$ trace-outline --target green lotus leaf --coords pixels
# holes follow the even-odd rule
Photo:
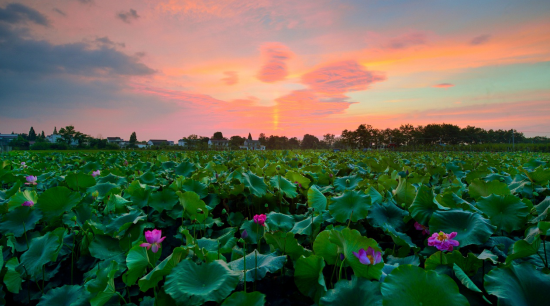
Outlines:
[[[495,180],[488,182],[486,182],[480,179],[475,179],[469,186],[468,191],[471,197],[475,199],[480,199],[478,198],[489,196],[493,194],[500,195],[510,195],[511,193],[506,183]]]
[[[401,231],[405,224],[403,221],[404,217],[410,215],[407,211],[400,208],[391,202],[388,202],[380,204],[373,204],[371,207],[367,218],[371,225],[375,227],[391,227],[398,231]]]
[[[526,174],[531,181],[539,185],[547,185],[550,179],[550,168],[545,169],[543,165],[540,166],[534,169],[534,171],[527,171],[523,169],[525,174]]]
[[[332,198],[329,206],[329,210],[331,214],[338,222],[345,223],[351,218],[352,222],[357,222],[358,220],[363,219],[367,216],[371,204],[370,201],[370,197],[362,192],[354,191],[347,191],[340,196]]]
[[[268,272],[273,273],[282,268],[287,259],[286,256],[277,256],[274,254],[261,254],[256,250],[243,257],[228,263],[229,268],[235,271],[239,274],[239,280],[244,281],[244,271],[245,259],[246,261],[246,282],[252,282],[256,279],[259,280],[263,279]]]
[[[152,190],[149,186],[142,184],[137,180],[136,180],[131,183],[125,191],[125,193],[129,194],[131,202],[138,206],[138,207],[142,208],[148,204],[149,198]]]
[[[128,180],[125,177],[121,176],[114,175],[113,173],[110,173],[107,175],[99,178],[97,182],[100,183],[111,183],[116,185],[120,187],[122,187],[128,184]]]
[[[513,231],[523,228],[529,211],[528,207],[517,197],[513,195],[501,196],[493,194],[489,196],[480,198],[478,201],[477,206],[483,213],[489,217],[489,221],[494,225],[497,226],[497,232],[503,230],[509,233]]]
[[[298,173],[294,171],[288,171],[285,176],[290,182],[295,183],[297,182],[302,185],[301,186],[302,188],[307,189],[309,188],[311,181],[311,180]]]
[[[4,276],[3,281],[8,291],[17,294],[22,289],[21,285],[23,280],[19,272],[16,270],[19,265],[19,261],[17,257],[13,257],[5,263],[6,271]]]
[[[391,237],[395,244],[402,246],[413,248],[417,248],[418,247],[407,234],[400,232],[396,231],[393,227],[389,226],[385,226],[383,227],[386,233],[387,234]]]
[[[414,199],[415,199],[416,194],[416,190],[414,186],[405,179],[401,177],[399,177],[399,183],[397,187],[393,192],[394,198],[399,206],[404,204],[407,208],[408,207],[412,204]]]
[[[459,293],[459,289],[456,283],[448,276],[444,274],[439,274],[433,271],[427,271],[421,268],[410,265],[401,265],[394,269],[385,279],[381,286],[381,291],[383,298],[383,304],[386,306],[416,306],[420,305],[427,306],[440,306],[443,300],[446,306],[465,306],[469,305],[468,301],[464,296]]]
[[[190,260],[184,260],[175,266],[167,277],[164,287],[166,293],[172,297],[178,305],[201,305],[207,302],[212,301],[219,303],[229,295],[235,288],[239,282],[239,278],[238,274],[231,270],[223,261],[219,260],[199,265]]]
[[[259,239],[264,236],[264,231],[265,227],[260,225],[256,223],[252,220],[248,220],[243,222],[240,228],[241,232],[246,229],[248,235],[249,236],[245,239],[247,243],[257,244]]]
[[[314,208],[315,211],[320,213],[321,212],[327,209],[327,198],[319,191],[315,185],[314,185],[309,188],[307,195],[308,201],[308,206]]]
[[[352,274],[351,280],[343,279],[337,282],[334,289],[329,290],[325,296],[320,299],[320,306],[353,305],[382,306],[382,297],[380,283],[367,280],[363,278],[359,278]]]
[[[20,206],[7,213],[2,217],[2,221],[0,223],[0,232],[5,235],[12,233],[16,237],[20,237],[27,231],[33,230],[37,222],[42,218],[42,214],[40,210],[35,209],[31,207],[24,206]]]
[[[207,196],[208,194],[208,190],[206,185],[196,180],[192,179],[187,179],[182,182],[181,187],[184,190],[190,192],[194,192],[199,195],[201,199]]]
[[[322,256],[329,265],[333,265],[335,264],[339,254],[338,246],[329,240],[331,231],[329,230],[325,230],[321,232],[316,236],[313,246],[313,249],[316,255]]]
[[[372,186],[371,185],[367,191],[367,193],[371,198],[372,205],[373,204],[378,203],[382,203],[384,199],[384,197],[380,194],[381,193],[377,190]]]
[[[248,293],[247,292],[239,291],[240,292],[235,292],[230,295],[220,306],[264,306],[266,302],[265,299],[265,295],[257,291]]]
[[[459,209],[476,212],[480,211],[474,206],[457,195],[453,191],[449,189],[441,193],[436,196],[435,202],[441,206],[439,207],[444,207],[448,209]]]
[[[96,190],[98,193],[98,200],[102,200],[106,197],[112,194],[116,194],[120,193],[120,189],[117,185],[110,183],[103,183],[101,184],[97,184],[94,186],[87,189],[87,194],[93,194]]]
[[[65,178],[65,180],[70,189],[76,190],[81,189],[86,189],[93,186],[97,183],[96,181],[91,175],[83,173],[69,173]]]
[[[334,184],[336,191],[341,192],[343,192],[347,190],[351,190],[355,189],[362,180],[362,178],[356,175],[352,175],[354,176],[348,176],[337,178],[334,180]]]
[[[181,163],[174,169],[175,174],[180,175],[186,177],[190,177],[195,170],[196,168],[194,164],[187,161],[185,161]]]
[[[141,221],[145,221],[146,217],[144,213],[140,210],[130,209],[129,213],[120,214],[122,215],[108,216],[106,221],[104,222],[108,224],[105,227],[105,233],[111,234],[116,233],[120,235],[124,234],[127,229],[134,224],[136,224]]]
[[[90,294],[86,291],[84,287],[77,285],[67,285],[49,290],[46,294],[41,297],[38,306],[48,306],[52,305],[61,306],[80,306],[87,305]]]
[[[80,193],[73,192],[69,189],[65,187],[55,187],[48,189],[40,195],[38,202],[33,206],[41,210],[46,220],[50,220],[54,218],[58,217],[75,207],[79,202],[81,198]]]
[[[61,245],[60,238],[53,232],[48,232],[46,235],[33,239],[30,243],[29,249],[20,256],[20,267],[25,269],[30,276],[37,277],[42,275],[42,269],[44,265],[50,262],[55,262]]]
[[[171,189],[167,188],[160,191],[151,193],[149,201],[149,205],[154,209],[160,213],[161,213],[165,210],[171,210],[177,204],[179,199],[175,191]]]
[[[277,232],[273,233],[269,232],[266,232],[264,237],[265,237],[267,243],[273,246],[277,249],[283,254],[289,255],[291,259],[295,261],[301,256],[307,253],[303,246],[300,245],[292,233],[284,232]]]
[[[251,172],[247,172],[249,173],[243,173],[242,176],[242,184],[249,189],[250,193],[258,197],[261,197],[265,195],[267,191],[267,186],[264,181],[262,177],[260,177]]]
[[[366,250],[371,246],[375,251],[382,252],[375,240],[371,238],[363,237],[357,230],[353,230],[348,228],[345,228],[340,231],[335,230],[331,230],[330,233],[329,241],[338,247],[338,253],[344,254],[346,262],[350,265],[353,270],[355,275],[359,277],[364,277],[368,279],[380,279],[384,263],[382,262],[375,265],[367,265],[360,263],[359,259],[352,252],[359,252],[360,248]]]
[[[128,270],[123,276],[123,280],[126,285],[130,286],[134,285],[136,281],[140,278],[146,273],[146,269],[151,266],[155,267],[159,257],[160,259],[161,252],[154,253],[150,250],[147,250],[147,248],[136,245],[129,251],[126,259],[126,263]]]
[[[103,201],[106,202],[105,212],[119,214],[127,212],[128,208],[131,204],[132,203],[119,195],[110,195],[107,201]]]
[[[150,171],[146,171],[148,172],[144,172],[138,179],[142,184],[154,185],[157,181],[156,177],[154,173]]]
[[[36,192],[33,190],[28,190],[28,189],[21,192],[22,191],[20,191],[11,196],[9,199],[8,205],[10,210],[14,208],[22,206],[23,203],[27,201],[31,201],[36,204],[38,200],[38,196]]]
[[[534,268],[534,266],[528,263],[524,263],[520,265],[514,265],[498,268],[491,271],[485,276],[484,286],[488,293],[498,297],[498,305],[505,306],[520,306],[543,305],[548,304],[548,298],[550,290],[550,277]]]
[[[452,269],[455,263],[463,271],[469,276],[474,276],[478,270],[483,264],[482,260],[478,258],[472,253],[468,253],[467,257],[463,257],[460,251],[456,250],[451,253],[444,253],[440,251],[433,254],[425,261],[424,265],[426,270],[435,270],[438,266],[442,264],[447,266]],[[443,259],[441,257],[443,253]]]
[[[266,222],[269,226],[270,231],[281,231],[288,232],[294,227],[295,221],[293,216],[291,215],[281,214],[283,213],[269,212],[271,213],[267,214],[267,218]]]
[[[89,246],[90,255],[101,260],[107,260],[124,253],[119,244],[119,240],[106,235],[95,235],[95,237]]]
[[[117,292],[116,291],[114,280],[116,274],[118,270],[118,265],[115,261],[111,261],[109,268],[104,271],[101,275],[99,282],[95,283],[96,287],[92,289],[90,286],[87,286],[87,290],[93,293],[95,292],[96,294],[90,301],[91,306],[101,306],[108,302]]]
[[[412,217],[418,222],[425,225],[428,223],[433,213],[441,209],[448,209],[441,206],[434,202],[434,197],[432,189],[424,185],[420,186],[411,206],[409,207],[409,211]]]
[[[467,288],[475,292],[482,293],[482,292],[461,268],[455,263],[453,265],[453,270],[455,273],[456,278]]]
[[[325,264],[323,257],[315,255],[307,257],[302,256],[298,258],[294,266],[295,270],[294,275],[294,281],[300,292],[305,295],[313,299],[317,304],[322,296],[324,296],[327,291],[323,271]]]
[[[496,226],[490,224],[489,220],[484,218],[480,215],[481,214],[458,210],[451,210],[447,211],[439,211],[434,213],[431,218],[429,224],[430,232],[434,233],[442,231],[448,234],[452,232],[457,232],[457,235],[454,239],[460,242],[459,248],[474,244],[482,244],[488,240],[490,236],[494,233]]]
[[[275,176],[273,176],[270,180],[270,184],[274,187],[282,191],[286,196],[291,198],[295,198],[298,194],[296,190],[296,185],[285,178],[279,175]]]
[[[525,240],[519,240],[514,243],[512,253],[507,256],[506,260],[506,265],[510,264],[513,260],[537,254],[541,244],[541,239],[537,237],[531,244]]]
[[[320,229],[320,226],[324,219],[323,215],[318,215],[312,218],[315,214],[310,214],[310,215],[302,220],[295,223],[294,226],[290,232],[294,234],[305,235],[311,236],[312,231],[312,229],[314,233]]]
[[[209,211],[205,203],[200,199],[199,195],[192,191],[188,191],[184,193],[178,192],[180,202],[182,205],[184,210],[184,214],[188,219],[193,220],[197,220],[200,224],[208,217]]]
[[[189,252],[188,250],[182,247],[174,248],[173,253],[165,259],[150,272],[139,280],[138,283],[141,291],[145,292],[154,287],[164,278],[164,276],[168,275],[172,270]]]

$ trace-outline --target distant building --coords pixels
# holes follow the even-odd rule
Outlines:
[[[153,146],[168,145],[169,143],[169,141],[167,140],[160,140],[152,139],[147,142],[148,145]],[[173,142],[172,143],[173,145]]]
[[[178,140],[178,146],[182,146],[183,147],[187,145],[187,141],[183,139],[179,139],[181,140]]]
[[[18,135],[16,134],[0,134],[0,152],[8,152],[12,150],[12,148],[9,144],[12,140],[17,139]]]
[[[253,150],[265,150],[265,146],[261,144],[259,140],[251,140],[247,139],[244,141],[244,145],[243,145],[239,147],[240,149]]]
[[[174,145],[174,141],[168,141],[168,145],[173,146]]]
[[[209,149],[210,148],[217,148],[221,149],[229,147],[229,141],[225,139],[223,140],[218,140],[210,139],[208,142]]]
[[[136,146],[139,148],[146,148],[150,145],[146,144],[141,144],[137,143]]]
[[[59,139],[62,139],[62,136],[58,134],[54,134],[46,136],[46,140],[47,140],[52,143],[57,143]]]
[[[124,140],[119,137],[107,137],[107,141],[108,143],[112,143],[121,144],[119,143],[124,142]]]

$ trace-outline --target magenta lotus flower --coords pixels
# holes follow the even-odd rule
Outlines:
[[[26,201],[22,203],[22,206],[25,206],[30,207],[34,206],[34,202],[32,201]]]
[[[443,251],[452,251],[454,246],[459,246],[459,242],[456,240],[451,239],[457,236],[457,232],[453,232],[449,234],[443,233],[445,232],[439,231],[441,232],[432,234],[432,236],[428,238],[428,245],[431,246],[435,246],[438,250]]]
[[[92,177],[95,177],[100,175],[100,170],[97,170],[92,172]]]
[[[429,231],[428,227],[425,226],[417,222],[415,222],[414,226],[416,230],[422,231],[422,234],[425,235],[429,235]]]
[[[21,162],[21,167],[26,168],[27,168],[26,163],[25,162]]]
[[[256,224],[260,224],[261,226],[265,226],[265,222],[267,217],[265,214],[259,214],[261,215],[256,215],[253,217],[254,221]]]
[[[37,177],[35,176],[27,176],[26,179],[27,183],[24,184],[28,185],[36,185]]]
[[[381,252],[379,252],[375,251],[372,247],[367,247],[369,248],[365,251],[363,248],[358,251],[360,252],[351,252],[359,259],[360,263],[367,265],[374,265],[379,263],[382,262]]]
[[[166,237],[161,238],[162,232],[163,231],[155,229],[152,231],[146,231],[145,233],[145,237],[148,243],[144,243],[140,244],[140,247],[147,247],[148,250],[152,248],[153,253],[156,253],[159,249],[162,242]]]

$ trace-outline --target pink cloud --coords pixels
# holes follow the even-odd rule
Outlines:
[[[238,75],[236,71],[227,71],[223,74],[227,77],[222,78],[221,80],[225,82],[226,85],[233,85],[238,83]]]
[[[272,43],[267,43],[261,46],[261,53],[265,60],[265,63],[262,67],[258,73],[257,77],[261,82],[271,83],[279,81],[285,79],[288,74],[286,63],[287,60],[291,58],[292,54],[290,50],[284,45],[280,43],[274,42]]]
[[[445,89],[456,86],[454,84],[446,83],[441,83],[439,84],[434,85],[431,87],[438,88],[443,88]]]
[[[311,72],[307,73],[302,76],[302,83],[306,84],[314,91],[320,94],[333,97],[341,96],[346,92],[367,90],[370,84],[386,80],[385,76],[378,72],[369,71],[355,61],[350,60],[335,63],[315,70]]]

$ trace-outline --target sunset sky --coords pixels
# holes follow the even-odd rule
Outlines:
[[[343,129],[354,129],[363,122],[377,128],[398,127],[402,124],[454,123],[462,126],[473,125],[489,129],[516,129],[528,135],[550,135],[550,1],[512,0],[459,1],[435,0],[418,1],[386,0],[208,0],[189,1],[88,0],[0,1],[0,133],[28,132],[30,127],[50,135],[55,126],[74,125],[77,130],[95,137],[117,136],[127,139],[134,130],[139,140],[158,139],[178,140],[191,134],[210,136],[218,130],[226,136],[266,133],[301,138],[307,133],[320,136],[326,133],[340,134]]]

